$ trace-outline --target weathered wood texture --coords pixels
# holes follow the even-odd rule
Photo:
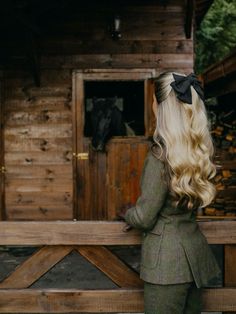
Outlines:
[[[54,222],[46,221],[41,222],[31,221],[22,222],[12,221],[4,221],[0,223],[0,245],[136,245],[141,244],[142,233],[137,229],[133,229],[125,233],[122,229],[126,224],[123,222],[94,221],[52,221]],[[227,219],[216,221],[207,220],[202,222],[202,218],[198,223],[201,231],[205,236],[209,244],[236,244],[236,220],[232,219],[226,220]]]
[[[124,289],[102,290],[80,290],[72,289],[68,290],[50,289],[19,289],[9,290],[1,290],[0,299],[0,313],[76,313],[80,312],[87,313],[115,313],[119,312],[126,313],[135,313],[144,311],[143,294],[143,289]],[[232,288],[204,288],[203,293],[203,309],[210,312],[217,311],[227,311],[231,312],[236,310],[236,289]]]
[[[4,279],[0,283],[0,289],[15,289],[28,288],[42,276],[50,270],[55,264],[59,262],[73,250],[75,250],[106,275],[119,287],[126,288],[138,288],[143,287],[143,282],[139,277],[138,273],[134,271],[131,267],[127,265],[106,247],[102,246],[95,246],[85,245],[79,246],[77,245],[73,246],[61,245],[57,246],[53,245],[51,246],[45,246],[41,248],[28,258]]]
[[[167,5],[150,1],[133,4],[123,2],[122,6],[116,7],[113,2],[102,3],[94,3],[93,6],[81,3],[81,9],[73,13],[70,20],[54,21],[53,25],[44,25],[47,29],[40,43],[40,75],[41,87],[35,87],[33,77],[25,69],[25,59],[18,56],[15,63],[12,58],[11,66],[6,68],[4,75],[6,84],[6,98],[4,104],[4,139],[5,151],[4,155],[5,177],[5,211],[7,220],[49,220],[78,218],[83,219],[114,219],[116,209],[130,202],[134,202],[138,195],[139,178],[146,148],[140,148],[138,143],[131,148],[124,144],[111,144],[111,154],[106,162],[105,157],[95,156],[93,166],[86,167],[83,161],[75,162],[71,154],[88,150],[88,142],[80,143],[76,136],[81,128],[81,121],[74,117],[74,113],[71,106],[72,70],[100,68],[113,69],[156,68],[157,73],[167,70],[189,73],[193,68],[193,36],[186,40],[184,26],[186,9],[182,0],[173,0]],[[108,27],[110,17],[115,13],[118,8],[122,19],[122,38],[118,41],[112,40]],[[122,172],[118,171],[122,164],[122,159],[126,160]],[[146,119],[150,122],[150,113],[146,113]],[[105,194],[103,188],[105,184],[109,186]],[[127,161],[129,149],[131,157],[131,161]],[[112,200],[115,192],[116,202]],[[83,194],[87,202],[83,202]],[[79,181],[86,177],[86,181]],[[123,180],[124,184],[118,187]],[[145,87],[150,90],[150,86]]]
[[[143,281],[139,278],[139,274],[135,272],[131,267],[127,265],[118,257],[114,254],[107,248],[103,246],[88,246],[76,246],[76,250],[91,263],[93,264],[104,273],[115,283],[120,287],[132,288],[143,287]]]
[[[72,154],[71,150],[72,144],[71,101],[71,88],[69,83],[62,85],[53,86],[48,85],[37,88],[27,84],[27,81],[22,80],[22,85],[14,85],[14,81],[8,79],[6,89],[6,97],[4,105],[4,144],[5,148],[4,152],[5,166],[6,170],[5,177],[5,196],[6,218],[10,220],[20,220],[31,219],[33,220],[72,219]]]
[[[236,272],[235,268],[236,258],[236,246],[235,244],[233,245],[224,245],[224,281],[223,283],[225,287],[236,287]],[[225,314],[229,314],[230,313],[228,309],[226,313],[225,311]],[[235,314],[236,313],[236,309],[234,309],[233,314]]]
[[[41,248],[28,258],[21,264],[2,281],[0,283],[0,289],[5,288],[3,289],[10,288],[27,288],[35,282],[35,281],[42,276],[51,268],[73,250],[73,246],[64,246],[45,246]]]
[[[107,1],[102,3],[93,1],[89,3],[78,2],[73,10],[73,4],[65,6],[63,18],[55,18],[49,9],[42,17],[44,23],[39,22],[42,34],[39,41],[35,38],[41,58],[40,67],[69,67],[73,68],[100,67],[146,67],[150,66],[177,69],[191,69],[193,65],[193,36],[195,24],[193,18],[188,21],[191,31],[191,38],[187,39],[185,34],[186,12],[186,3],[180,0],[173,0],[166,3],[159,1],[149,1],[125,1],[117,3]],[[4,49],[12,55],[12,61],[10,67],[15,67],[25,64],[25,48],[20,41],[10,41],[5,39]],[[117,41],[112,40],[110,29],[113,18],[118,13],[121,19],[121,39]],[[12,50],[17,46],[17,52],[12,54]]]

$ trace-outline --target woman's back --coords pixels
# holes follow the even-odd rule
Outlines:
[[[153,105],[153,110],[156,117],[156,127],[152,139],[161,151],[155,152],[151,149],[146,156],[140,181],[141,193],[137,200],[135,205],[127,210],[124,217],[127,223],[133,227],[142,230],[142,242],[140,272],[140,276],[144,281],[144,291],[145,313],[149,314],[158,313],[162,314],[171,313],[186,313],[201,314],[200,287],[207,286],[212,279],[221,274],[221,271],[206,239],[200,230],[196,220],[197,209],[206,206],[211,203],[216,194],[216,189],[211,180],[216,175],[216,167],[212,161],[214,147],[209,130],[202,89],[199,82],[193,72],[187,76],[165,71],[154,80],[155,89]]]
[[[169,192],[168,187],[163,179],[165,174],[165,170],[163,161],[159,160],[149,151],[144,163],[144,170],[140,181],[142,193],[136,204],[137,216],[141,218],[143,227],[141,260],[140,267],[140,278],[148,282],[154,283],[165,284],[188,282],[194,279],[196,283],[197,287],[206,286],[212,278],[220,275],[221,271],[204,235],[202,234],[196,221],[196,212],[188,210],[180,210],[174,207]],[[126,214],[126,221],[135,227],[135,219],[132,213],[132,207]],[[158,200],[153,201],[153,191],[151,187],[155,188],[156,192],[161,196]],[[144,210],[142,205],[145,201],[147,205],[145,214],[141,215],[138,209]],[[139,221],[136,226],[140,228]],[[154,168],[159,170],[153,172]],[[129,217],[129,212],[133,217]]]

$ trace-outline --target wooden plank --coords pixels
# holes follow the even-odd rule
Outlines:
[[[122,31],[127,41],[128,40],[163,40],[185,40],[186,38],[184,33],[184,29],[183,25],[173,25],[170,23],[166,26],[161,27],[161,24],[158,28],[158,24],[147,23],[144,28],[141,22],[139,25],[131,24],[127,21],[127,25],[123,24]],[[85,40],[86,36],[89,40],[94,41],[103,40],[110,37],[110,34],[104,28],[104,24],[100,25],[96,24],[96,28],[91,27],[91,29],[87,23],[84,23],[84,27],[82,27],[76,30],[76,34],[77,38],[82,38],[80,39]],[[66,29],[66,25],[61,25],[61,28],[58,27],[53,34],[51,32],[50,36],[53,37],[61,33],[63,37],[67,36],[67,37],[71,35],[71,29]]]
[[[176,39],[168,40],[129,40],[123,39],[118,42],[105,39],[102,41],[98,40],[90,41],[80,39],[79,42],[69,38],[60,38],[59,39],[55,38],[51,38],[43,41],[41,45],[42,52],[49,54],[56,54],[59,50],[63,55],[80,54],[86,54],[95,52],[98,54],[104,54],[108,52],[112,54],[119,52],[119,54],[141,53],[145,54],[154,53],[160,54],[171,53],[175,52],[176,54],[189,53],[193,53],[193,41],[189,40],[174,40]],[[183,24],[183,21],[180,22]]]
[[[115,313],[119,312],[126,313],[135,313],[144,311],[143,294],[143,289],[124,289],[102,290],[54,289],[2,289],[0,296],[0,313],[64,313],[76,313],[80,312],[89,313]],[[224,311],[232,312],[236,310],[236,288],[203,288],[203,310],[208,312],[220,312]]]
[[[55,264],[59,262],[73,250],[73,246],[62,246],[46,246],[41,248],[31,256],[28,258],[21,264],[6,278],[0,283],[0,288],[4,289],[15,288],[13,289],[27,288],[31,285],[52,268]]]
[[[7,151],[10,152],[20,152],[18,151],[24,152],[28,151],[27,152],[31,151],[44,153],[50,151],[54,152],[63,151],[71,151],[72,141],[70,137],[58,138],[60,137],[50,138],[45,137],[43,138],[22,138],[14,137],[16,138],[9,137],[5,137],[5,146],[7,147]],[[67,166],[66,164],[62,167]],[[9,164],[8,166],[8,171],[9,169]],[[52,166],[54,165],[50,165],[50,167]]]
[[[52,112],[53,111],[58,111],[58,112],[67,110],[68,112],[70,109],[70,104],[68,103],[68,99],[65,97],[57,97],[55,96],[39,98],[39,97],[35,98],[35,97],[28,99],[26,99],[24,95],[20,95],[16,94],[17,95],[12,95],[11,98],[8,98],[5,103],[6,105],[6,111],[8,115],[9,115],[11,111],[15,112],[23,111],[28,113],[34,112],[38,112],[47,110]],[[52,90],[52,94],[53,96],[53,92]]]
[[[78,80],[84,80],[88,81],[90,80],[94,81],[115,80],[126,80],[124,81],[131,80],[144,80],[148,78],[154,77],[156,75],[156,71],[154,69],[146,68],[134,68],[130,69],[124,68],[120,69],[112,69],[106,68],[108,69],[91,68],[90,66],[90,68],[79,70],[74,70],[73,72],[76,77],[76,75],[78,76]]]
[[[30,124],[23,126],[6,127],[5,130],[5,134],[6,138],[10,137],[14,138],[16,137],[20,139],[23,138],[42,138],[46,137],[51,138],[64,138],[70,137],[72,136],[71,123],[65,123],[61,124],[56,124],[46,125],[44,124],[40,125]]]
[[[145,136],[153,136],[153,134],[155,130],[155,123],[156,119],[152,109],[153,98],[154,90],[154,83],[152,79],[147,79],[146,78],[144,87],[145,91],[144,95],[145,99],[145,109],[144,107],[145,113]]]
[[[133,229],[127,232],[121,231],[126,223],[118,221],[113,222],[103,221],[59,221],[30,222],[26,221],[19,222],[13,221],[6,221],[0,222],[0,245],[76,245],[137,245],[141,244],[141,237],[142,233],[138,230],[133,228]],[[209,244],[236,244],[236,219],[231,217],[229,221],[202,221],[198,222],[201,231],[205,236]]]
[[[136,288],[143,287],[143,281],[140,279],[138,274],[123,262],[107,248],[102,246],[76,246],[75,249],[84,257],[91,263],[93,264],[110,278],[116,284],[120,287],[125,288]]]
[[[95,205],[93,208],[94,211],[97,211],[92,215],[91,219],[96,220],[108,219],[107,218],[107,208],[106,203],[107,205],[106,181],[106,177],[108,169],[107,168],[107,156],[106,154],[102,154],[96,153],[97,155],[97,166],[96,164],[97,170],[97,175],[96,194],[96,198],[97,200]],[[90,190],[86,192],[91,197]],[[88,208],[88,211],[91,211],[91,208]]]
[[[7,172],[8,178],[15,178],[13,179],[22,178],[20,179],[26,178],[24,179],[41,178],[47,178],[48,180],[56,178],[65,177],[71,178],[73,173],[72,169],[70,164],[58,165],[54,164],[46,165],[35,165],[31,167],[32,166],[26,165],[21,165],[21,166],[8,164]],[[25,151],[24,149],[21,150]]]
[[[139,184],[139,180],[137,180],[141,174],[143,163],[138,164],[137,160],[139,155],[132,151],[130,147],[134,144],[136,144],[138,148],[140,146],[148,147],[148,140],[144,141],[140,140],[139,141],[140,137],[136,137],[131,140],[127,141],[121,141],[117,140],[116,142],[112,140],[107,146],[108,153],[107,166],[107,177],[108,185],[107,183],[108,205],[108,214],[110,220],[117,220],[117,211],[125,206],[130,207],[134,205],[139,194],[138,188]],[[133,175],[135,172],[135,179],[133,183],[135,185],[135,189],[133,190],[130,189],[132,182],[129,178],[134,176]],[[131,159],[132,155],[136,160],[136,169],[132,168]],[[136,200],[132,202],[131,202],[131,191],[133,194],[132,198]],[[132,153],[127,154],[128,150]]]
[[[34,107],[34,110],[30,111],[14,111],[16,112],[11,111],[11,114],[6,116],[6,121],[5,126],[8,127],[13,126],[13,127],[18,125],[25,126],[32,124],[40,126],[41,125],[46,123],[52,125],[50,124],[54,124],[58,125],[60,123],[64,124],[66,123],[70,123],[71,121],[71,112],[68,110],[52,111],[45,109],[40,111],[36,111]]]
[[[5,156],[5,160],[6,170],[9,164],[10,165],[16,165],[21,166],[25,165],[32,166],[36,165],[37,166],[41,165],[46,166],[47,164],[50,168],[50,165],[58,165],[71,164],[72,154],[70,151],[50,152],[45,153],[39,152],[27,151],[29,152],[6,152]]]
[[[236,260],[236,245],[225,245],[224,248],[224,281],[225,279],[224,285],[227,287],[236,287],[236,272],[235,268]]]
[[[126,145],[128,144],[124,145],[123,159],[122,166],[124,170],[124,180],[121,181],[122,186],[121,190],[123,201],[122,199],[122,204],[126,206],[131,207],[130,200],[131,192],[130,188],[131,170],[131,156],[133,153],[131,149],[131,145]]]
[[[56,98],[67,99],[71,92],[70,90],[70,86],[44,86],[39,88],[31,86],[29,87],[24,88],[19,84],[18,86],[14,88],[14,90],[11,89],[11,85],[7,87],[6,94],[6,99],[10,98],[11,99],[20,96],[25,98],[23,99],[30,101],[34,101],[34,98],[38,98],[40,99],[47,98],[52,99],[52,100]]]
[[[72,202],[72,191],[65,191],[59,195],[58,196],[58,191],[51,191],[45,192],[44,190],[43,197],[42,199],[42,193],[41,191],[35,192],[30,192],[18,193],[14,191],[12,192],[8,192],[6,196],[6,202],[7,204],[11,203],[13,205],[11,206],[19,205],[27,207],[27,206],[38,205],[42,205],[46,206],[54,204],[55,208],[59,209],[60,205],[64,205],[71,206]]]
[[[85,160],[78,160],[76,156],[79,153],[83,152],[83,137],[84,123],[85,125],[84,118],[84,85],[82,73],[77,73],[73,72],[72,85],[73,83],[72,97],[73,127],[72,125],[73,133],[73,152],[75,155],[73,161],[74,178],[73,185],[74,183],[73,189],[74,217],[76,218],[83,219],[82,209],[80,213],[80,196],[82,192],[81,189],[83,188],[82,184],[79,191],[79,183],[83,181],[82,171],[83,169],[82,164]]]
[[[78,178],[77,175],[78,171],[77,166],[77,157],[76,157],[78,149],[77,148],[77,141],[78,143],[77,135],[78,109],[78,104],[80,101],[81,94],[78,94],[81,84],[79,87],[77,83],[78,79],[77,76],[74,71],[73,73],[72,71],[72,100],[71,104],[72,118],[72,161],[73,181],[72,180],[73,185],[73,217],[75,220],[78,216],[78,199],[77,182]]]
[[[6,186],[7,184],[6,190],[8,191],[15,192],[13,191],[25,193],[25,191],[29,192],[31,191],[35,192],[44,191],[56,191],[54,190],[63,191],[70,191],[72,190],[71,183],[71,178],[65,178],[61,177],[59,178],[35,178],[33,179],[34,183],[33,185],[32,182],[32,178],[17,178],[13,179],[9,178],[6,178]]]
[[[10,204],[9,206],[7,203],[7,209],[6,218],[7,220],[18,221],[34,221],[32,220],[39,221],[43,221],[48,220],[52,221],[59,220],[70,220],[73,218],[72,213],[72,206],[70,205],[64,204],[54,205],[53,203],[46,205],[42,203],[39,203],[34,206],[15,206]],[[42,197],[42,192],[41,195]]]
[[[216,81],[222,78],[224,78],[236,72],[236,50],[235,50],[229,54],[222,60],[221,60],[210,66],[201,74],[203,78],[204,84],[206,87],[211,83]]]
[[[224,248],[224,286],[227,287],[236,287],[236,271],[235,267],[236,261],[236,245],[225,245]],[[229,314],[230,312],[226,311],[225,314]],[[235,311],[230,313],[236,313],[236,308]]]
[[[90,68],[94,67],[107,68],[115,67],[140,68],[144,68],[148,67],[159,68],[174,69],[172,68],[181,69],[188,68],[188,69],[193,67],[193,58],[192,54],[172,54],[113,54],[115,55],[107,54],[100,54],[94,55],[90,54],[63,56],[42,56],[42,69],[47,68],[56,68],[60,67],[65,69],[68,68]]]

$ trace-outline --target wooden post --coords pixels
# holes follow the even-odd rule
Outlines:
[[[224,286],[227,287],[236,287],[236,266],[235,268],[236,262],[236,246],[235,244],[233,245],[224,245]],[[223,312],[226,314],[231,314],[236,313],[236,312]]]

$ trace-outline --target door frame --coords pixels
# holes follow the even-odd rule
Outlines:
[[[87,153],[83,151],[83,134],[85,122],[84,101],[84,81],[144,81],[144,118],[145,134],[142,136],[137,136],[143,139],[153,135],[154,129],[154,116],[151,109],[153,91],[154,87],[153,80],[158,74],[156,69],[135,68],[131,69],[75,69],[72,73],[72,134],[72,141],[73,145],[72,149],[73,159],[73,211],[73,217],[77,219],[78,213],[78,197],[77,182],[79,175],[80,158],[77,154]]]

